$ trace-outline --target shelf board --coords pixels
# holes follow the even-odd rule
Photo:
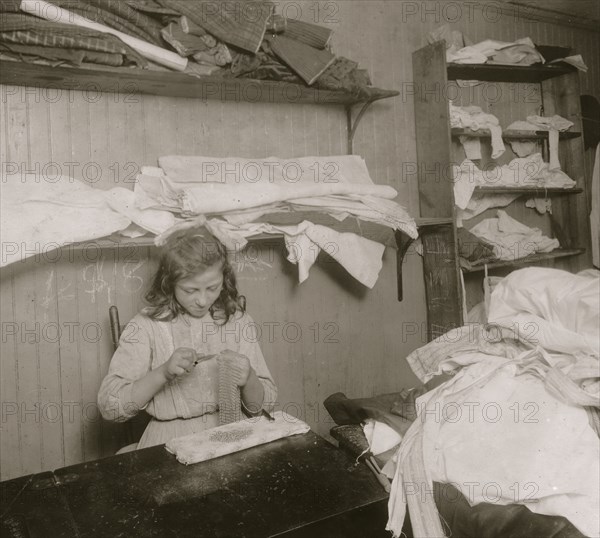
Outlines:
[[[545,196],[568,195],[582,193],[584,189],[580,188],[554,188],[532,187],[494,187],[480,186],[475,188],[474,192],[477,194],[515,194],[536,196]]]
[[[548,140],[549,136],[548,131],[507,130],[502,132],[502,138],[506,140],[517,139],[542,140]],[[464,128],[451,128],[451,134],[453,137],[466,136],[478,138],[490,138],[491,136],[489,129],[481,129],[476,131]],[[581,132],[563,131],[565,132],[559,132],[559,139],[572,139],[581,137]]]
[[[341,222],[325,214],[306,212],[289,212],[262,216],[261,221],[276,225],[294,226],[305,220],[331,228],[341,233],[348,232],[379,242],[387,246],[396,248],[395,231],[391,228],[375,223],[360,220],[353,217],[348,217]],[[129,238],[116,233],[109,236],[63,246],[75,250],[98,249],[128,249],[154,247],[154,235],[147,235],[136,238]],[[248,242],[272,240],[278,240],[284,237],[283,234],[273,234],[261,233],[248,238]]]
[[[448,80],[476,80],[492,82],[505,82],[538,83],[547,79],[566,74],[571,73],[577,69],[567,64],[538,64],[529,66],[490,64],[467,64],[447,63]]]
[[[504,267],[517,267],[535,264],[555,259],[570,257],[579,255],[585,253],[585,249],[580,248],[576,249],[555,249],[554,251],[547,253],[538,253],[512,261],[503,261],[491,262],[487,264],[487,270]],[[469,273],[483,271],[486,264],[481,264],[475,265],[462,258],[461,257],[460,262],[463,271]]]
[[[451,224],[453,223],[453,218],[450,217],[446,218],[437,218],[431,217],[433,218],[416,218],[415,221],[418,228],[423,227],[435,226]]]
[[[147,70],[131,68],[90,67],[58,67],[7,60],[0,60],[0,83],[4,85],[12,85],[59,89],[69,89],[91,92],[95,95],[99,92],[124,93],[132,103],[138,94],[145,94],[203,99],[214,99],[225,101],[328,105],[335,104],[349,106],[360,103],[366,103],[399,95],[398,91],[367,87],[360,93],[340,91],[323,90],[298,84],[275,81],[220,77],[214,76],[196,77],[179,72]]]

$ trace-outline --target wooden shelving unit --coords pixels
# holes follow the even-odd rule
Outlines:
[[[567,64],[522,66],[489,64],[473,65],[446,63],[445,42],[437,42],[413,52],[414,85],[419,88],[445,88],[449,81],[472,80],[495,83],[518,83],[539,84],[540,98],[544,116],[560,115],[574,123],[573,130],[559,133],[559,156],[562,168],[577,184],[573,189],[555,188],[491,186],[475,187],[476,194],[515,194],[534,197],[552,197],[552,215],[548,218],[550,227],[560,241],[561,248],[546,254],[537,254],[509,262],[500,261],[486,264],[489,270],[541,264],[548,265],[560,260],[561,266],[574,272],[588,266],[590,236],[587,206],[587,196],[583,164],[583,143],[579,97],[578,70]],[[428,338],[432,339],[463,323],[463,286],[461,280],[461,266],[467,274],[481,272],[485,264],[475,265],[459,258],[453,183],[446,178],[432,181],[431,170],[450,168],[451,163],[456,163],[458,157],[454,154],[459,136],[490,138],[489,130],[451,129],[448,99],[437,92],[415,92],[415,114],[420,210],[421,217],[450,219],[449,224],[427,227],[422,230],[424,276],[428,306]],[[503,131],[504,140],[538,140],[547,147],[549,135],[547,131]],[[525,120],[523,116],[512,120]]]
[[[554,188],[532,187],[504,187],[482,186],[476,187],[474,192],[478,194],[515,194],[539,197],[554,196],[580,194],[580,193],[584,192],[582,188],[572,187],[574,188]]]
[[[199,77],[179,72],[107,67],[55,67],[0,59],[0,84],[80,91],[97,93],[102,92],[123,94],[132,98],[140,94],[253,103],[277,103],[307,105],[324,105],[343,106],[347,121],[347,148],[349,154],[353,153],[353,140],[361,119],[373,103],[399,95],[398,91],[365,86],[354,92],[325,90],[304,85],[275,81],[211,76]],[[268,216],[261,221],[274,224],[293,225],[306,220],[333,228],[339,232],[350,232],[382,243],[387,246],[397,247],[394,230],[388,227],[350,217],[341,222],[321,213],[284,213]],[[109,237],[67,245],[75,250],[125,248],[146,248],[154,246],[154,236],[145,236],[133,239],[116,234]],[[259,234],[248,239],[252,241],[276,240],[283,238],[282,234]],[[398,268],[401,278],[401,263]]]
[[[585,253],[586,249],[556,249],[548,253],[538,253],[511,261],[499,261],[486,264],[470,264],[467,260],[461,259],[460,262],[461,268],[466,272],[475,272],[484,271],[487,266],[488,270],[505,267],[520,267],[539,264],[545,262],[557,259],[577,256]]]
[[[548,140],[549,136],[548,131],[507,130],[502,132],[502,138],[505,140]],[[474,130],[465,128],[451,128],[451,135],[454,137],[466,136],[480,138],[491,138],[490,130],[486,129]],[[563,131],[565,132],[559,132],[559,139],[571,139],[581,137],[581,132]]]
[[[492,82],[508,82],[531,83],[538,83],[548,79],[571,73],[576,72],[576,69],[568,64],[561,63],[551,64],[540,64],[528,66],[507,65],[490,63],[482,64],[465,64],[447,63],[447,80],[474,80]]]

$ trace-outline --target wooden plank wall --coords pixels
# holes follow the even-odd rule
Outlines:
[[[111,348],[108,326],[108,306],[118,304],[123,321],[133,316],[141,304],[141,296],[155,265],[151,249],[91,250],[80,252],[64,249],[60,258],[50,253],[1,270],[1,401],[0,479],[6,479],[109,455],[121,445],[122,428],[101,421],[95,408],[96,392],[110,360]],[[335,155],[345,153],[346,126],[343,110],[329,107],[210,102],[149,96],[117,95],[1,87],[1,162],[15,164],[25,171],[52,164],[97,188],[132,187],[135,170],[165,154],[237,155],[244,157]],[[420,258],[411,250],[404,267],[405,300],[396,302],[395,252],[387,250],[380,279],[372,292],[355,283],[340,267],[323,259],[312,269],[310,280],[298,286],[295,268],[285,261],[281,243],[267,243],[235,259],[242,292],[248,296],[249,310],[262,329],[262,348],[280,389],[280,406],[306,419],[319,433],[326,434],[332,424],[321,404],[326,396],[339,390],[355,398],[393,391],[416,383],[403,358],[425,341],[425,307]],[[581,78],[584,91],[599,95],[598,34],[529,21],[500,13],[465,10],[460,15],[444,9],[444,2],[349,1],[297,1],[280,3],[279,9],[289,16],[334,27],[334,49],[368,69],[376,86],[401,90],[401,97],[376,104],[359,127],[354,151],[365,157],[374,182],[396,186],[400,201],[418,215],[411,79],[411,51],[424,45],[426,33],[448,20],[476,41],[488,37],[509,40],[528,35],[539,43],[572,45],[583,55],[591,70]]]

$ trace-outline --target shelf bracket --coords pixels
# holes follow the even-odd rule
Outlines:
[[[404,260],[405,255],[412,244],[415,240],[403,232],[396,229],[395,236],[397,247],[397,294],[399,303],[403,300],[403,277],[402,273]]]
[[[347,143],[347,152],[349,155],[353,154],[353,140],[358,126],[362,118],[367,110],[377,99],[371,99],[363,104],[353,121],[352,115],[353,105],[349,105],[345,106],[347,118],[347,130],[348,134]]]

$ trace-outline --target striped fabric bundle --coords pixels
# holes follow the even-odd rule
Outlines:
[[[164,46],[160,33],[161,23],[135,10],[122,0],[51,0],[52,4],[68,10],[92,21],[103,24],[124,33],[159,46]]]
[[[318,49],[323,49],[328,46],[334,31],[325,27],[293,19],[286,19],[286,27],[283,34],[284,36],[301,42]]]
[[[0,33],[0,42],[28,46],[35,46],[36,50],[31,53],[39,53],[39,47],[51,47],[69,49],[76,49],[121,55],[124,63],[137,65],[142,67],[147,65],[147,61],[143,57],[117,37],[104,33],[76,26],[43,20],[23,13],[2,13],[2,25]],[[22,55],[27,53],[21,50]]]
[[[258,52],[266,30],[267,22],[273,11],[273,5],[263,1],[223,0],[158,0],[162,6],[176,11],[224,42],[254,53]]]
[[[25,62],[36,62],[41,59],[54,64],[60,64],[65,63],[78,66],[84,63],[92,63],[119,67],[123,65],[123,56],[120,54],[79,49],[43,46],[25,45],[0,41],[0,52],[15,59]]]
[[[331,52],[314,48],[299,41],[280,35],[272,35],[265,38],[269,43],[273,51],[279,58],[293,69],[308,85],[312,85],[334,61],[336,58]]]

